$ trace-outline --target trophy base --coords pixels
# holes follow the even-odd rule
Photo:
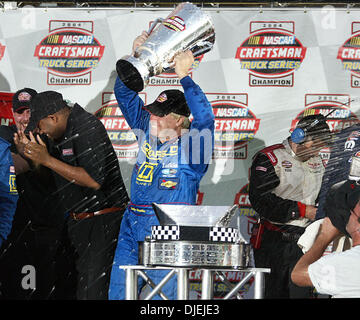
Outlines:
[[[243,243],[233,243],[206,241],[159,241],[146,239],[145,241],[139,243],[139,247],[138,264],[146,266],[161,266],[184,267],[205,268],[209,267],[230,268],[249,268],[251,261],[251,245]]]
[[[129,62],[125,60],[121,59],[117,60],[116,69],[119,77],[126,86],[130,89],[136,92],[141,92],[144,88],[144,82],[140,74],[136,68]]]

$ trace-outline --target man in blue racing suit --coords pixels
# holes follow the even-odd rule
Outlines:
[[[158,97],[154,103],[146,106],[135,91],[129,90],[118,76],[115,85],[115,94],[120,108],[127,122],[137,136],[139,151],[136,163],[133,170],[131,181],[131,201],[124,214],[122,221],[112,269],[109,293],[109,300],[123,300],[125,296],[125,271],[118,266],[125,265],[136,265],[138,261],[138,241],[144,241],[145,237],[151,235],[151,225],[160,225],[152,207],[151,203],[168,204],[195,205],[197,193],[201,179],[206,172],[212,155],[214,142],[214,116],[211,105],[200,88],[188,75],[189,70],[194,62],[194,58],[190,50],[179,54],[174,59],[175,71],[185,92],[178,90],[165,90]],[[170,299],[176,299],[176,278],[172,278],[162,288],[162,292]],[[166,276],[169,270],[159,271],[159,270],[146,272],[156,285]],[[145,31],[134,40],[133,51],[146,40],[148,35]],[[145,283],[139,278],[138,292]],[[190,112],[194,116],[191,125],[189,120]],[[159,295],[155,295],[155,299],[160,299]]]
[[[0,247],[7,238],[10,232],[12,227],[12,223],[15,211],[17,206],[18,194],[16,186],[16,181],[15,168],[13,164],[12,156],[10,150],[10,144],[4,139],[0,138]]]

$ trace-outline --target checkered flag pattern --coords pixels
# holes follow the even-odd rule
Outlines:
[[[165,226],[153,226],[151,227],[152,231],[151,238],[154,240],[179,240],[180,236],[180,231],[179,226],[175,225],[167,225]]]
[[[238,230],[233,228],[223,227],[211,227],[210,229],[209,238],[210,236],[210,241],[221,242],[235,242],[238,235]]]

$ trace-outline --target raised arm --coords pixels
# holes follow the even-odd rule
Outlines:
[[[175,66],[175,71],[179,78],[184,90],[184,94],[188,105],[191,111],[193,118],[192,124],[192,128],[195,128],[199,130],[206,128],[214,131],[214,116],[213,112],[212,107],[201,88],[192,80],[188,74],[190,69],[194,62],[194,58],[192,53],[189,49],[188,51],[179,54],[174,57]]]
[[[149,115],[145,110],[143,110],[144,103],[140,97],[139,97],[138,93],[130,89],[117,77],[114,88],[115,95],[119,106],[127,122],[132,129],[140,129],[145,131],[148,125]],[[146,40],[148,36],[147,32],[143,30],[142,34],[135,38],[132,48],[132,55],[134,55],[136,48],[142,45]],[[127,76],[131,77],[131,73]]]
[[[194,62],[194,58],[191,51],[187,51],[176,55],[174,59],[175,65],[175,71],[179,78],[184,91],[184,95],[192,115],[193,119],[190,128],[190,132],[188,136],[189,140],[184,142],[187,139],[182,139],[182,161],[186,161],[193,169],[201,175],[205,173],[211,160],[214,147],[214,116],[212,107],[206,96],[199,86],[192,80],[188,74],[190,69]],[[190,143],[185,147],[188,141]]]
[[[308,270],[309,265],[321,258],[321,257],[330,243],[339,236],[341,235],[338,229],[333,226],[330,219],[326,217],[323,222],[320,228],[316,239],[313,245],[300,259],[295,266],[291,274],[291,278],[294,283],[299,286],[313,286],[312,282],[309,275]]]

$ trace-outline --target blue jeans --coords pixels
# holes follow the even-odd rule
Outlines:
[[[116,249],[110,278],[109,295],[109,300],[125,300],[125,271],[118,266],[124,265],[138,265],[138,241],[144,241],[146,236],[151,235],[151,225],[159,225],[158,219],[152,209],[142,209],[143,213],[133,212],[130,205],[125,212],[122,220]],[[176,299],[177,285],[177,280],[174,275],[162,288],[161,290],[168,298],[172,300]],[[156,285],[171,271],[167,270],[148,270],[147,274]],[[138,295],[146,282],[140,277],[138,277]],[[153,298],[156,300],[162,299],[158,294]]]

